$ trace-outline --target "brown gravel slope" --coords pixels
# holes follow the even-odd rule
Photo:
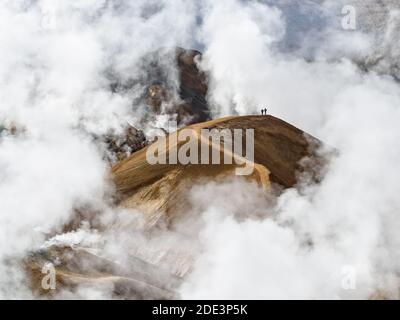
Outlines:
[[[207,182],[211,180],[215,181],[234,176],[235,164],[208,165],[198,164],[181,165],[161,164],[150,165],[146,159],[146,151],[151,146],[147,146],[127,159],[119,163],[112,168],[112,175],[122,206],[139,208],[149,215],[150,222],[155,223],[165,214],[169,219],[172,213],[178,212],[188,205],[184,199],[191,185]],[[233,116],[219,119],[188,126],[198,133],[200,129],[254,129],[254,161],[255,169],[252,175],[245,178],[255,180],[267,190],[274,182],[286,188],[294,186],[298,182],[296,178],[299,172],[310,169],[301,165],[301,160],[307,157],[316,159],[316,147],[320,144],[318,140],[306,134],[301,130],[273,116]],[[160,143],[165,138],[167,142],[167,159],[169,156],[168,151],[173,147],[169,136],[153,143]],[[221,159],[226,151],[221,147]]]

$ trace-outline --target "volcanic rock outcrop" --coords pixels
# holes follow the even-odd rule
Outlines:
[[[109,163],[115,163],[124,159],[131,155],[133,153],[147,145],[148,142],[144,134],[144,132],[129,125],[123,132],[123,133],[118,135],[113,133],[109,133],[103,137],[97,137],[97,139],[101,139],[105,145],[106,149],[106,157]]]
[[[133,101],[134,106],[143,104],[147,105],[148,116],[164,114],[175,117],[179,124],[186,125],[210,120],[210,113],[207,98],[208,87],[206,74],[198,68],[198,63],[201,59],[201,52],[194,50],[188,50],[180,48],[169,50],[159,50],[144,56],[140,64],[143,71],[133,77],[126,80],[120,80],[117,76],[113,76],[114,80],[111,81],[111,91],[123,93],[140,88],[144,90],[140,96],[140,98]]]
[[[176,114],[178,123],[186,125],[209,120],[210,118],[208,106],[206,98],[208,89],[206,75],[200,71],[197,65],[197,60],[201,60],[201,52],[194,50],[186,50],[181,48],[177,48],[174,53],[173,61],[176,63],[177,75],[180,87],[176,89],[179,97],[174,97],[175,89],[169,82],[168,77],[163,76],[163,67],[158,63],[156,58],[150,57],[148,63],[151,67],[148,74],[149,78],[145,80],[148,84],[145,96],[145,101],[152,111],[158,114],[163,113]],[[166,108],[161,108],[164,103]],[[154,57],[158,57],[157,53]]]

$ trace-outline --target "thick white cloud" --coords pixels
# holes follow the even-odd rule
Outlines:
[[[15,125],[23,131],[15,137],[2,133],[0,144],[0,292],[2,297],[30,297],[17,263],[8,263],[43,245],[46,231],[55,231],[70,217],[75,206],[88,203],[118,216],[121,212],[108,207],[107,196],[110,192],[105,162],[90,138],[90,134],[102,134],[111,129],[120,130],[127,122],[136,123],[143,117],[143,107],[131,104],[142,88],[134,88],[127,93],[110,93],[108,76],[110,72],[121,79],[137,78],[146,73],[140,58],[156,50],[176,46],[195,47],[205,51],[201,67],[209,73],[211,83],[209,95],[215,115],[258,113],[261,107],[268,106],[271,113],[298,126],[338,149],[341,153],[334,159],[321,185],[288,190],[274,202],[266,198],[252,186],[237,184],[212,185],[192,193],[200,207],[192,210],[203,214],[205,226],[200,232],[200,240],[194,239],[184,244],[184,251],[203,252],[181,291],[183,297],[226,298],[366,298],[380,286],[391,291],[398,268],[398,215],[400,204],[396,192],[399,176],[400,153],[395,147],[399,140],[400,92],[398,84],[389,75],[398,75],[397,63],[399,51],[396,45],[398,18],[395,1],[385,1],[383,6],[371,1],[354,1],[360,29],[349,32],[341,29],[341,3],[336,1],[244,1],[234,0],[212,1],[106,1],[102,0],[58,1],[20,1],[2,1],[0,8],[0,124]],[[151,241],[137,233],[129,239],[130,231],[113,235],[111,228],[101,241],[106,240],[109,251],[124,252],[128,243],[137,241],[152,252],[166,249],[158,243],[175,245],[183,242],[168,232]],[[347,265],[355,269],[357,284],[355,290],[343,290],[343,272]],[[78,297],[107,297],[102,288],[82,288]],[[248,213],[249,207],[264,219],[236,220],[232,214]],[[165,67],[176,82],[176,71],[168,62]],[[219,204],[231,202],[232,191],[238,193],[233,206]],[[357,64],[369,68],[371,72],[363,74]],[[68,241],[69,234],[54,239]],[[210,194],[217,200],[210,202]]]
[[[20,259],[26,257],[26,252],[41,247],[47,233],[58,231],[73,214],[73,210],[82,205],[87,205],[108,210],[109,185],[107,167],[97,147],[95,147],[90,134],[105,134],[111,129],[119,131],[129,123],[139,122],[143,114],[139,106],[132,103],[134,97],[141,93],[142,88],[134,88],[128,93],[111,93],[110,84],[107,73],[111,71],[121,79],[135,78],[146,72],[138,62],[142,56],[158,49],[178,45],[191,47],[191,30],[195,17],[192,11],[195,5],[184,1],[123,1],[83,0],[70,2],[66,1],[3,1],[0,5],[0,125],[10,128],[17,127],[18,134],[14,136],[7,131],[1,131],[0,144],[0,239],[0,296],[4,298],[30,297],[29,290],[21,291],[26,284],[20,269]]]

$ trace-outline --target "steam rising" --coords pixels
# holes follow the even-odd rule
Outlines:
[[[180,270],[187,275],[180,289],[181,298],[368,298],[380,291],[389,297],[398,298],[399,247],[400,201],[397,193],[400,157],[398,124],[400,120],[400,88],[398,82],[398,14],[395,1],[352,1],[358,14],[359,29],[347,32],[341,28],[341,1],[302,1],[294,5],[292,1],[118,1],[93,0],[65,1],[20,1],[3,1],[0,5],[0,129],[0,295],[4,298],[31,298],[19,261],[30,251],[41,247],[50,235],[59,234],[50,242],[75,242],[80,235],[105,247],[104,252],[123,263],[126,250],[135,242],[151,251],[162,243],[175,246],[195,261],[192,271]],[[156,50],[175,47],[194,47],[205,52],[200,67],[209,74],[210,86],[209,100],[214,116],[256,113],[264,106],[274,115],[293,124],[339,150],[320,185],[309,185],[305,181],[274,199],[258,190],[256,186],[237,182],[194,187],[191,193],[196,224],[190,220],[178,226],[179,236],[165,230],[151,239],[140,232],[141,219],[129,218],[133,213],[113,207],[110,200],[113,192],[102,150],[91,137],[145,121],[145,106],[131,103],[144,92],[140,84],[126,91],[112,92],[110,78],[119,80],[140,79],[147,71],[142,58]],[[88,205],[103,213],[98,218],[111,227],[103,234],[93,231],[86,223],[77,233],[61,234],[63,224],[69,221],[78,207]],[[97,298],[109,297],[109,288],[83,288],[77,293],[66,292],[62,297]],[[350,271],[356,285],[349,289],[343,283]],[[173,80],[176,70],[167,63],[165,68]],[[123,230],[113,234],[115,225],[124,226]]]

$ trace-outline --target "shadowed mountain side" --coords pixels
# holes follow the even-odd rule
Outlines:
[[[130,157],[114,166],[112,170],[113,178],[122,206],[139,208],[147,214],[151,226],[155,223],[164,215],[169,219],[178,212],[186,211],[188,205],[186,195],[191,186],[209,181],[219,181],[235,175],[234,169],[239,166],[235,164],[149,164],[146,158],[147,149],[166,142],[167,159],[169,159],[169,153],[178,143],[178,148],[186,142],[175,142],[170,135],[165,138],[160,138],[153,144],[135,153]],[[299,161],[306,157],[313,158],[318,158],[314,151],[320,142],[297,128],[273,116],[232,116],[185,127],[193,129],[197,139],[203,139],[199,133],[201,129],[244,129],[254,129],[254,172],[248,176],[236,177],[255,180],[265,189],[269,189],[274,182],[284,187],[295,186],[297,173],[310,169],[302,166]],[[207,141],[198,141],[204,143],[208,143],[211,149],[217,148],[220,153],[220,158],[223,159],[225,153],[231,151]],[[243,160],[241,155],[233,154],[233,158],[237,157]]]

